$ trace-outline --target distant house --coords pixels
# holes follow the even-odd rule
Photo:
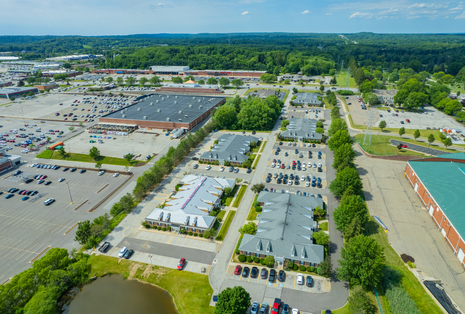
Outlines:
[[[39,92],[41,90],[45,90],[45,91],[60,87],[59,86],[59,85],[54,82],[50,82],[48,83],[44,83],[36,85],[33,86],[37,88],[38,88]]]
[[[200,161],[211,162],[219,161],[220,164],[224,164],[225,161],[227,161],[232,165],[240,165],[247,160],[248,160],[249,156],[245,155],[250,151],[250,143],[254,142],[258,142],[258,138],[251,136],[240,135],[232,134],[224,134],[218,138],[218,144],[214,145],[211,151],[203,153],[200,158]]]
[[[270,96],[275,96],[277,95],[277,91],[275,90],[258,90],[257,93],[257,97],[262,99],[266,98]]]
[[[287,139],[301,140],[316,141],[322,141],[322,134],[316,132],[317,125],[316,127],[317,120],[313,119],[308,119],[292,118],[288,119],[289,123],[286,130],[280,133],[280,137]]]
[[[313,218],[313,211],[318,206],[323,207],[323,200],[316,198],[299,196],[292,194],[271,193],[263,191],[259,195],[257,200],[263,208],[260,216],[255,235],[245,234],[244,235],[239,248],[240,253],[249,256],[263,258],[267,256],[273,256],[276,262],[281,265],[286,261],[291,261],[297,265],[312,266],[317,267],[324,259],[324,246],[313,243],[313,233],[318,231],[318,225]]]
[[[212,210],[220,205],[222,196],[225,188],[229,187],[234,188],[235,184],[235,180],[207,177],[192,175],[186,175],[180,182],[181,186],[177,192],[165,204],[165,208],[156,208],[144,219],[149,225],[159,227],[170,227],[175,230],[184,229],[189,232],[202,233],[206,230],[212,228],[217,218],[209,215]]]

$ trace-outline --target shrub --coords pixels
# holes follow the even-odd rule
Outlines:
[[[168,226],[167,229],[169,231],[171,231],[171,226]]]
[[[406,263],[408,264],[410,268],[416,268],[416,266],[413,262],[409,261]]]
[[[260,260],[260,264],[263,265],[267,264],[266,263],[265,258],[261,258]]]
[[[200,235],[198,236],[203,238],[203,234],[198,234]]]
[[[246,259],[247,261],[247,262],[251,263],[253,261],[253,257],[249,256],[248,255]]]
[[[322,268],[320,267],[317,268],[317,273],[320,274],[321,274]]]
[[[167,228],[165,227],[162,228],[163,231],[167,231]]]
[[[150,224],[149,224],[145,221],[143,221],[142,223],[142,227],[143,226],[147,229],[149,229],[151,227]]]
[[[190,236],[194,235],[193,234],[193,232],[189,231],[188,234]]]
[[[297,271],[299,268],[297,264],[293,264],[292,270],[293,269],[295,271]]]
[[[245,262],[246,260],[246,256],[244,254],[240,254],[238,258],[240,262]]]
[[[311,269],[308,271],[313,272],[315,271],[315,268],[312,266],[308,267]]]
[[[157,226],[153,226],[150,228],[157,230]]]
[[[235,252],[235,254],[239,254],[240,253],[239,249],[236,249]]]
[[[193,234],[195,238],[196,237],[198,236],[198,233],[195,233]]]
[[[258,206],[257,207],[256,205],[255,210],[257,213],[261,213],[262,211],[262,207]]]
[[[260,263],[260,258],[256,257],[254,257],[253,261],[256,263]]]
[[[305,271],[306,269],[307,268],[303,265],[300,265],[299,268],[300,271]]]
[[[161,230],[162,229],[159,225],[157,228],[157,230]]]
[[[307,266],[309,267],[306,267],[306,271],[309,272],[313,271],[311,270],[311,266]]]
[[[288,261],[287,264],[288,268],[291,269],[293,268],[294,263],[292,261]]]

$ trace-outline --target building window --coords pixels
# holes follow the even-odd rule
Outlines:
[[[300,261],[300,265],[304,265],[304,261]]]
[[[246,256],[250,256],[252,254],[250,252],[246,252]]]

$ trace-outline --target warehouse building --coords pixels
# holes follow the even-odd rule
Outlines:
[[[441,155],[431,158],[427,158],[408,161],[405,171],[405,175],[436,225],[450,247],[465,269],[465,204],[463,194],[465,190],[465,153],[454,153]]]
[[[265,71],[254,71],[236,70],[238,71],[232,70],[189,70],[184,72],[185,75],[190,76],[199,76],[222,77],[227,77],[232,78],[239,77],[237,78],[243,77],[247,77],[258,78],[263,74],[268,73]]]
[[[82,72],[71,70],[53,70],[49,71],[46,71],[42,72],[42,77],[52,77],[57,74],[68,74],[70,78],[71,77],[74,77],[78,75],[82,74]]]
[[[188,232],[201,233],[213,227],[216,220],[216,216],[210,216],[209,213],[215,208],[220,206],[223,193],[225,188],[229,187],[233,189],[235,185],[235,180],[232,180],[192,175],[186,175],[179,183],[181,185],[176,193],[172,195],[169,201],[165,203],[165,207],[155,209],[144,219],[149,225],[159,227],[170,227],[177,231],[184,229]]]
[[[189,71],[189,66],[151,66],[150,69],[151,70],[153,74],[160,75],[181,75],[185,74],[186,71]]]
[[[312,93],[295,93],[296,99],[292,100],[293,105],[294,104],[307,105],[314,106],[321,106],[322,102],[318,99],[319,95],[320,94]]]
[[[156,91],[162,93],[188,94],[204,95],[205,94],[212,95],[217,94],[215,95],[220,95],[224,93],[220,86],[214,85],[201,85],[193,81],[189,80],[181,84],[168,83],[163,86],[156,88]]]
[[[199,159],[201,161],[208,162],[212,162],[219,161],[220,164],[224,164],[225,161],[227,161],[232,165],[240,165],[247,160],[248,160],[249,156],[245,155],[250,151],[250,143],[254,142],[258,143],[258,138],[251,136],[240,135],[234,134],[224,134],[218,138],[218,143],[214,145],[211,151],[202,154]]]
[[[100,123],[111,124],[123,124],[136,125],[140,128],[145,128],[166,129],[170,130],[179,129],[185,129],[190,130],[199,124],[208,117],[213,109],[225,102],[225,97],[209,97],[178,95],[154,94],[150,94],[136,98],[135,102],[131,105],[113,112],[106,114],[99,119]]]
[[[12,168],[21,164],[21,156],[13,155],[8,155],[6,147],[0,147],[0,173],[4,171],[6,171]]]
[[[48,82],[50,83],[44,83],[36,85],[33,86],[39,89],[37,90],[42,90],[47,91],[56,88],[60,87],[59,86],[57,83],[53,82]]]
[[[321,142],[323,135],[316,132],[317,125],[316,127],[317,120],[313,119],[290,118],[288,119],[289,123],[286,130],[280,133],[280,137],[284,139],[302,140],[314,142],[314,141]]]
[[[121,74],[140,75],[144,75],[153,74],[153,71],[149,70],[131,69],[95,69],[90,72],[93,74]]]
[[[314,218],[313,211],[318,206],[323,207],[323,201],[318,198],[307,197],[290,194],[273,193],[262,191],[258,196],[257,200],[263,209],[260,215],[255,235],[244,234],[243,238],[239,247],[240,254],[248,256],[263,258],[270,255],[274,257],[275,261],[282,266],[287,261],[291,261],[298,265],[317,267],[324,259],[324,247],[313,243],[313,233],[318,231],[318,225]]]
[[[9,99],[13,97],[17,98],[29,93],[29,92],[38,93],[38,88],[34,87],[8,87],[4,88],[0,88],[0,98],[5,98]]]
[[[5,87],[12,86],[12,82],[10,81],[0,81],[0,88],[3,87]]]

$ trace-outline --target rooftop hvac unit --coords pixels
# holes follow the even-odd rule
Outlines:
[[[164,98],[163,96],[161,100],[162,100],[163,102]]]
[[[125,118],[127,116],[124,114],[123,113],[122,118]]]
[[[147,119],[147,116],[143,116],[143,119]]]
[[[175,97],[176,98],[178,98],[177,94]]]
[[[170,121],[170,118],[166,118],[166,121]]]
[[[150,102],[150,105],[153,105],[153,102]]]
[[[195,99],[195,96],[192,98]]]
[[[177,104],[177,101],[174,101],[174,104]]]
[[[182,110],[181,110],[177,113],[182,114]]]
[[[156,103],[160,102],[158,101],[160,100],[156,100]]]
[[[182,119],[177,119],[180,121],[182,121]]]
[[[161,112],[161,109],[159,108],[158,107],[157,112]]]
[[[201,102],[201,99],[198,99],[198,102]]]
[[[137,108],[137,111],[141,111],[141,108]]]
[[[169,98],[169,95],[167,95],[166,98]]]
[[[202,105],[200,105],[199,108],[200,109],[204,106]]]
[[[183,116],[185,116],[187,119],[188,115],[187,114]]]

